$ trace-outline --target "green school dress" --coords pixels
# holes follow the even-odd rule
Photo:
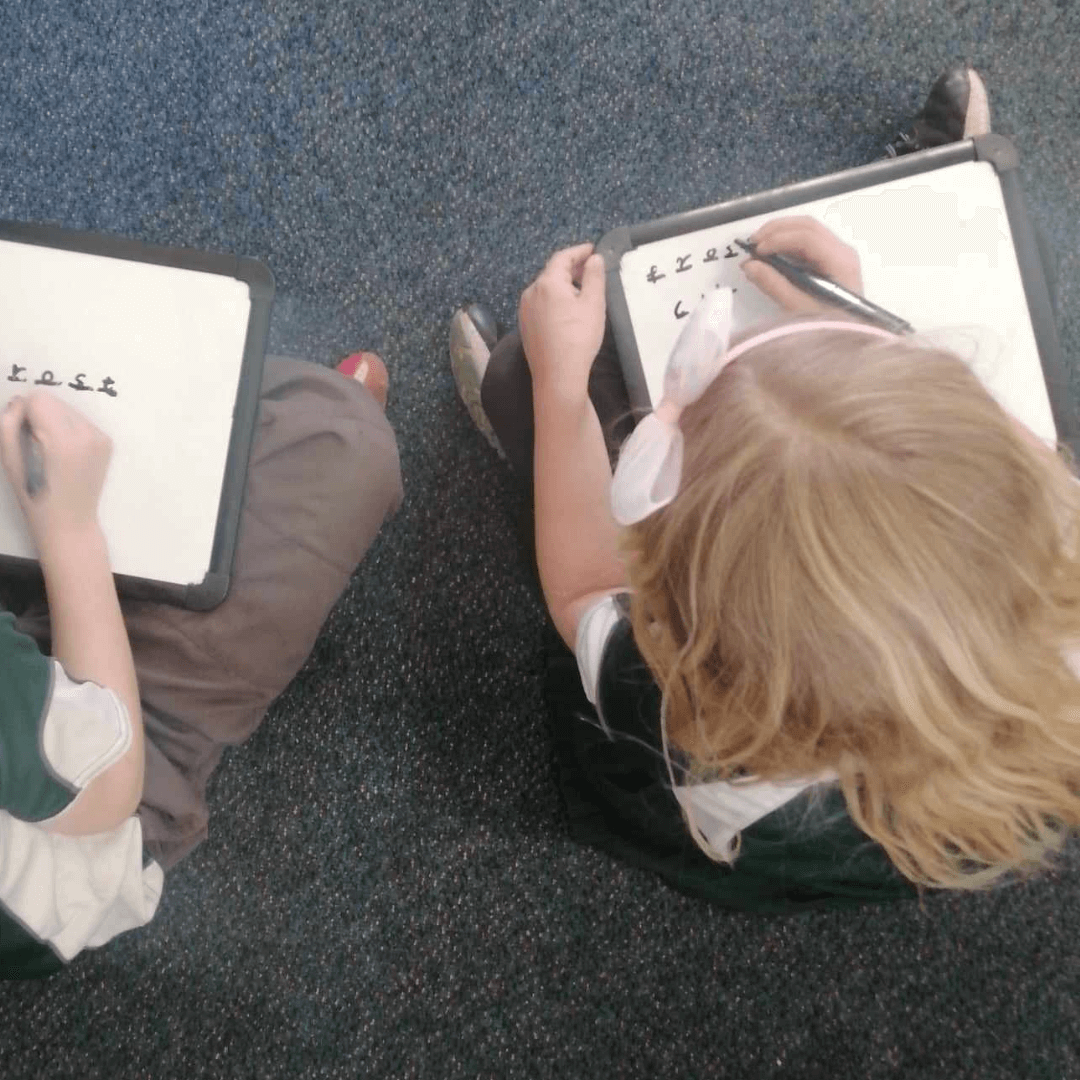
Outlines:
[[[836,783],[815,783],[789,797],[740,830],[740,850],[732,865],[713,861],[697,846],[688,829],[664,759],[660,732],[661,694],[633,639],[625,595],[600,602],[610,609],[599,614],[601,642],[585,643],[579,627],[577,658],[551,633],[547,647],[546,692],[553,729],[558,779],[574,839],[657,874],[678,891],[730,908],[776,915],[917,897],[917,889],[897,871],[881,847],[854,824]],[[735,815],[752,816],[743,799]],[[770,792],[766,807],[781,798]],[[674,758],[677,783],[680,762]]]

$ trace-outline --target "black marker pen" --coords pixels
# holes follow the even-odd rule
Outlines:
[[[44,468],[41,454],[37,441],[33,435],[28,419],[24,416],[20,430],[20,441],[26,479],[26,489],[29,496],[34,497],[44,488]]]
[[[838,307],[896,334],[913,333],[914,329],[910,324],[861,296],[847,289],[807,266],[780,254],[756,255],[756,244],[735,240],[737,244],[754,257],[774,268],[796,287],[815,298]]]

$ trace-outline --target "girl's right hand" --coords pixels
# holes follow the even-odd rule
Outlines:
[[[845,288],[862,295],[861,267],[858,253],[817,220],[808,216],[788,216],[774,219],[759,228],[750,238],[756,245],[756,253],[760,255],[781,254],[806,263]],[[750,281],[782,307],[792,312],[817,314],[824,313],[836,314],[838,309],[810,297],[765,263],[751,257],[743,261],[741,268]]]
[[[24,397],[14,397],[0,414],[0,460],[16,494],[39,552],[47,544],[96,524],[100,497],[112,452],[112,440],[80,412],[49,392],[37,390]],[[45,480],[44,487],[32,498],[26,490],[20,431],[24,416],[28,418],[41,455]]]
[[[590,242],[555,251],[534,283],[524,290],[519,302],[518,321],[524,351],[535,387],[539,383],[558,385],[586,397],[590,369],[602,343],[605,326],[606,305],[604,261]]]

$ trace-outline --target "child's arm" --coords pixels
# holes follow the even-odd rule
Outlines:
[[[0,447],[4,468],[20,503],[39,556],[47,591],[55,657],[72,680],[89,680],[114,692],[126,708],[132,729],[132,742],[121,758],[95,777],[61,813],[40,827],[68,835],[82,835],[111,830],[133,814],[142,796],[144,761],[142,713],[131,651],[112,577],[105,540],[98,523],[97,509],[111,453],[111,440],[80,413],[48,393],[38,391],[23,399],[13,399],[0,416]],[[18,433],[26,416],[41,449],[45,481],[42,491],[28,495]]]
[[[605,314],[604,271],[601,256],[590,257],[591,243],[557,252],[522,297],[518,315],[522,339],[532,375],[535,431],[534,478],[537,560],[546,603],[561,637],[573,650],[578,619],[596,597],[624,586],[628,577],[616,547],[617,529],[609,508],[611,474],[601,426],[588,395],[588,375],[603,338]]]
[[[145,759],[141,706],[132,654],[111,571],[104,537],[96,522],[70,533],[50,536],[38,549],[46,587],[53,641],[52,653],[72,680],[92,681],[115,692],[128,712],[132,729],[132,743],[122,757],[92,780],[68,808],[41,826],[62,835],[83,835],[111,830],[135,812],[141,800]]]

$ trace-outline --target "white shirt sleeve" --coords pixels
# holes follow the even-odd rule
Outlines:
[[[131,746],[133,736],[130,715],[116,693],[93,682],[76,682],[70,679],[59,662],[52,658],[53,684],[41,733],[43,758],[59,778],[74,788],[82,790],[98,775],[118,760]]]
[[[617,594],[613,593],[600,599],[583,613],[578,622],[575,645],[575,653],[585,693],[590,703],[596,706],[597,688],[603,652],[612,631],[622,617],[616,602]]]

